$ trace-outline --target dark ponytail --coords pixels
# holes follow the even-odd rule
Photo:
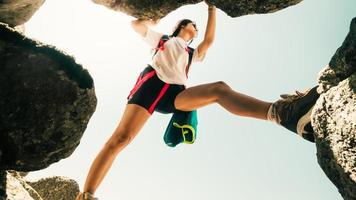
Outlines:
[[[190,23],[195,23],[192,20],[188,19],[182,19],[184,20],[180,20],[177,24],[173,32],[170,36],[170,37],[174,37],[178,36],[178,35],[183,27],[184,27]],[[191,44],[193,40],[193,39],[188,43]]]

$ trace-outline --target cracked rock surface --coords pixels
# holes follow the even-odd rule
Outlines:
[[[52,47],[32,40],[25,37],[4,24],[0,24],[0,99],[0,169],[7,170],[29,171],[43,169],[51,164],[71,155],[78,145],[90,119],[96,108],[96,99],[93,81],[87,70],[83,69],[81,65],[75,62],[74,58]]]
[[[201,0],[184,0],[180,1],[166,0],[158,0],[154,1],[148,0],[91,0],[96,3],[103,5],[113,10],[122,12],[134,17],[138,18],[147,19],[158,19],[162,18],[171,12],[177,9],[182,6],[187,5],[194,4],[202,2]],[[296,4],[303,0],[253,0],[249,1],[243,0],[209,0],[208,2],[214,5],[232,17],[237,17],[245,15],[254,14],[259,14],[275,12]]]
[[[317,148],[317,154],[318,162],[325,173],[338,189],[341,195],[347,200],[356,200],[356,93],[355,95],[356,87],[356,17],[351,21],[350,31],[342,45],[336,52],[329,64],[320,74],[319,81],[319,86],[318,90],[321,94],[313,110],[312,117],[312,122],[315,132],[315,136]]]
[[[0,22],[7,23],[9,26],[13,27],[19,25],[21,25],[28,21],[38,9],[42,6],[45,1],[46,0],[1,0],[0,3]]]

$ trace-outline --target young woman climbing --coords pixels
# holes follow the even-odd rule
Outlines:
[[[93,162],[87,176],[83,192],[77,196],[77,200],[95,200],[94,193],[105,176],[116,157],[135,137],[155,110],[166,113],[173,113],[177,111],[191,111],[213,103],[217,103],[231,113],[241,116],[273,121],[299,134],[309,140],[313,140],[312,136],[313,132],[310,125],[310,111],[319,95],[314,88],[304,93],[299,92],[295,95],[284,96],[284,98],[274,103],[267,102],[236,92],[225,83],[221,81],[204,84],[188,88],[185,87],[191,62],[197,62],[203,60],[209,48],[213,43],[215,35],[216,13],[216,7],[207,3],[208,7],[208,15],[207,24],[203,41],[194,49],[189,47],[190,42],[197,34],[197,27],[193,21],[186,19],[179,21],[172,34],[167,36],[154,31],[147,27],[156,23],[151,20],[132,20],[132,27],[152,48],[156,48],[152,63],[143,70],[128,97],[128,102],[120,122],[110,138],[105,144]]]

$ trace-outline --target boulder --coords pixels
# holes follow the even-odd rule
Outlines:
[[[91,117],[95,110],[97,102],[92,78],[87,70],[83,69],[81,65],[75,62],[74,58],[55,48],[27,38],[4,24],[0,24],[0,122],[0,169],[7,170],[31,171],[45,168],[51,164],[69,156],[77,147]]]
[[[66,178],[67,177],[56,176],[44,178],[37,181],[29,181],[22,177],[20,172],[14,171],[3,171],[6,177],[5,187],[7,195],[7,198],[4,194],[0,194],[0,199],[3,200],[65,200],[74,200],[76,196],[79,192],[79,185],[73,180]],[[5,182],[0,180],[0,184]]]
[[[46,0],[4,0],[0,1],[0,22],[6,23],[13,27],[16,26],[21,25],[28,21],[32,16],[42,5],[45,1]]]
[[[180,1],[166,0],[155,0],[157,1],[143,0],[139,1],[135,0],[91,0],[94,2],[105,6],[113,10],[122,12],[134,17],[144,19],[158,19],[162,18],[171,12],[177,9],[182,6],[202,2],[201,0],[184,0]],[[275,12],[296,4],[303,0],[274,0],[260,1],[254,0],[250,1],[242,0],[209,0],[208,2],[214,5],[232,17],[238,17],[243,15],[268,13]]]
[[[32,182],[28,181],[27,182],[41,197],[44,200],[74,200],[78,194],[79,192],[79,186],[77,182],[71,179],[65,177],[57,176],[52,176],[54,177],[49,177],[41,179],[37,181]]]
[[[320,74],[318,90],[321,94],[312,112],[312,124],[315,131],[315,137],[317,149],[317,154],[318,162],[321,167],[330,180],[334,183],[345,200],[356,200],[356,93],[355,95],[356,87],[356,17],[351,21],[350,31],[342,45],[336,52],[329,64]]]

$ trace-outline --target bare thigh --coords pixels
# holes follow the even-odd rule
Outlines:
[[[232,89],[225,83],[219,80],[218,82],[199,85],[194,87],[189,88],[185,90],[178,94],[175,100],[175,106],[178,110],[189,111],[200,108],[213,103],[217,103],[223,107],[223,108],[232,113],[241,116],[256,118],[261,119],[266,119],[268,109],[271,103],[263,101],[247,95],[237,92]]]
[[[178,94],[175,100],[175,106],[178,110],[189,111],[197,109],[213,103],[217,100],[217,96],[214,91],[214,87],[215,89],[218,84],[225,84],[222,82],[218,82],[216,83],[212,83],[204,84],[188,88]]]
[[[114,140],[117,144],[121,141],[126,139],[131,140],[134,138],[144,125],[145,123],[151,115],[146,109],[138,105],[132,104],[128,104],[126,107],[121,119],[110,140]],[[128,142],[130,141],[125,141]]]

